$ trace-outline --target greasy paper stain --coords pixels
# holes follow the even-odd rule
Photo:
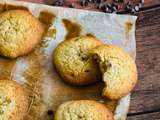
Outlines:
[[[53,12],[45,11],[41,11],[39,15],[39,18],[40,22],[44,24],[45,26],[45,32],[44,37],[47,37],[52,38],[52,39],[45,39],[43,40],[41,45],[45,48],[46,47],[48,47],[49,41],[50,40],[51,40],[56,36],[56,29],[55,28],[51,28],[51,27],[53,24],[55,20],[56,16]]]
[[[16,59],[12,59],[2,58],[1,56],[0,61],[0,79],[5,79],[12,80],[13,75],[15,66],[16,64]]]
[[[125,36],[126,36],[124,44],[127,45],[129,41],[130,31],[132,30],[133,24],[129,21],[128,20],[125,24]]]
[[[104,103],[110,111],[114,113],[115,110],[118,103],[118,101],[114,100],[106,100]]]
[[[51,26],[54,21],[56,17],[54,13],[47,11],[41,11],[39,16],[39,20],[46,26],[46,30],[48,30],[50,26]]]
[[[4,4],[0,4],[0,13],[2,13],[4,11],[5,7],[5,5]]]
[[[5,12],[3,11],[14,10],[18,9],[23,10],[28,10],[29,12],[29,9],[28,8],[23,6],[19,6],[8,4],[0,4],[0,13]]]
[[[5,4],[5,9],[4,7],[5,11],[10,10],[14,10],[18,9],[23,10],[28,10],[29,12],[29,9],[27,7],[14,5],[9,4]]]
[[[71,21],[67,19],[62,19],[62,21],[67,31],[67,33],[65,37],[65,39],[68,39],[76,37],[80,35],[81,30],[81,26],[77,23]]]
[[[30,96],[31,98],[29,110],[27,118],[29,120],[39,120],[41,116],[43,113],[43,106],[42,93],[43,89],[42,91],[43,77],[45,76],[43,76],[45,69],[44,71],[43,65],[43,61],[44,57],[43,57],[44,55],[38,51],[40,51],[40,48],[37,48],[36,50],[24,58],[28,61],[28,63],[29,67],[27,68],[23,74],[24,77],[27,81],[28,82],[27,87],[30,92]]]
[[[43,93],[43,84],[45,69],[44,64],[45,66],[45,61],[47,57],[44,50],[47,44],[47,40],[45,38],[46,36],[50,36],[54,34],[56,34],[56,30],[52,29],[49,29],[53,23],[55,18],[55,15],[51,13],[44,11],[43,10],[40,14],[39,19],[45,26],[46,30],[43,38],[41,43],[36,47],[35,51],[34,51],[24,58],[28,61],[28,63],[29,67],[26,70],[23,75],[28,82],[27,87],[31,92],[30,91],[31,98],[31,102],[29,112],[27,118],[27,119],[32,120],[40,120],[44,113],[44,108]]]

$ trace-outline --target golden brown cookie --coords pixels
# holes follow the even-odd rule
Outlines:
[[[62,79],[71,84],[76,85],[85,85],[96,82],[97,81],[100,79],[100,72],[97,66],[95,61],[89,56],[88,51],[93,48],[103,43],[93,37],[83,36],[80,37],[72,38],[72,39],[64,41],[59,44],[54,51],[53,56],[53,61],[56,68]]]
[[[44,26],[39,22],[37,18],[36,18],[27,11],[25,10],[10,10],[0,14],[0,55],[10,58],[16,58],[16,57],[24,55],[32,51],[35,47],[41,40],[44,32]]]
[[[80,100],[78,101],[72,101],[66,102],[59,106],[58,110],[56,111],[55,118],[54,120],[114,120],[113,115],[108,109],[107,107],[106,109],[106,106],[102,104],[95,101],[89,100]]]
[[[27,114],[29,103],[28,98],[29,100],[29,97],[27,93],[19,84],[12,80],[0,80],[0,120],[22,120],[24,119],[26,114]]]
[[[103,80],[105,83],[105,87],[103,91],[103,95],[111,99],[119,99],[124,96],[128,94],[133,88],[135,85],[137,81],[137,70],[136,65],[134,61],[125,51],[118,47],[113,45],[101,45],[91,50],[91,54],[92,54],[99,64],[100,69],[103,75]]]

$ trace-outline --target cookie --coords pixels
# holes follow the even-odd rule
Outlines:
[[[101,78],[100,72],[97,65],[96,66],[96,62],[89,56],[88,51],[93,48],[103,43],[93,37],[85,36],[80,36],[82,37],[71,38],[73,39],[66,40],[60,43],[56,48],[53,53],[53,62],[58,72],[63,80],[71,84],[76,85],[85,85],[93,83],[97,81]]]
[[[29,105],[28,98],[29,100],[28,94],[19,84],[12,80],[0,80],[0,120],[22,120],[26,117],[25,116],[27,113]]]
[[[107,107],[106,109],[106,106],[102,104],[95,101],[89,100],[80,100],[78,101],[72,101],[66,102],[61,105],[60,105],[55,114],[55,119],[53,120],[114,120],[113,115],[108,109]]]
[[[14,58],[27,54],[32,51],[41,40],[44,32],[44,26],[39,22],[37,18],[36,18],[27,11],[25,10],[10,10],[0,14],[0,55],[3,56],[10,58]]]
[[[103,95],[111,99],[119,99],[124,96],[128,94],[134,87],[137,81],[137,70],[136,65],[134,61],[125,51],[118,47],[113,45],[101,45],[91,50],[90,52],[94,58],[98,63],[101,71],[103,75],[103,80],[105,83],[105,87],[103,90]]]

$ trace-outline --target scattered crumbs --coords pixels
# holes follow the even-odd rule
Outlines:
[[[65,37],[67,39],[76,37],[80,35],[81,31],[81,26],[77,23],[71,21],[67,19],[62,19],[62,21],[67,31],[67,33]]]

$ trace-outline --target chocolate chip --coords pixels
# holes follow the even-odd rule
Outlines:
[[[81,60],[83,61],[87,61],[88,59],[89,58],[85,55],[82,55]]]
[[[120,1],[118,0],[114,0],[115,3],[116,1],[116,3]]]
[[[112,6],[109,2],[107,5],[108,8],[111,8]]]
[[[93,0],[88,0],[88,2],[93,2]]]
[[[53,115],[54,114],[53,110],[48,110],[47,113],[49,115]]]
[[[89,72],[89,70],[85,70],[84,72]]]
[[[135,11],[139,11],[139,6],[136,6],[134,7]]]
[[[94,0],[95,3],[100,3],[104,2],[104,0]]]
[[[125,9],[130,12],[131,12],[132,8],[132,7],[130,0],[127,4]]]
[[[80,0],[81,7],[82,6],[87,6],[88,5],[88,1],[86,0]]]
[[[56,0],[53,4],[53,5],[58,6],[63,6],[64,2],[64,0]]]
[[[117,1],[123,3],[125,1],[123,0],[119,0]]]
[[[80,39],[76,38],[75,41],[78,41]]]
[[[105,12],[109,12],[110,11],[109,6],[108,8],[106,5],[104,13]]]
[[[74,77],[74,74],[72,72],[71,76]]]

